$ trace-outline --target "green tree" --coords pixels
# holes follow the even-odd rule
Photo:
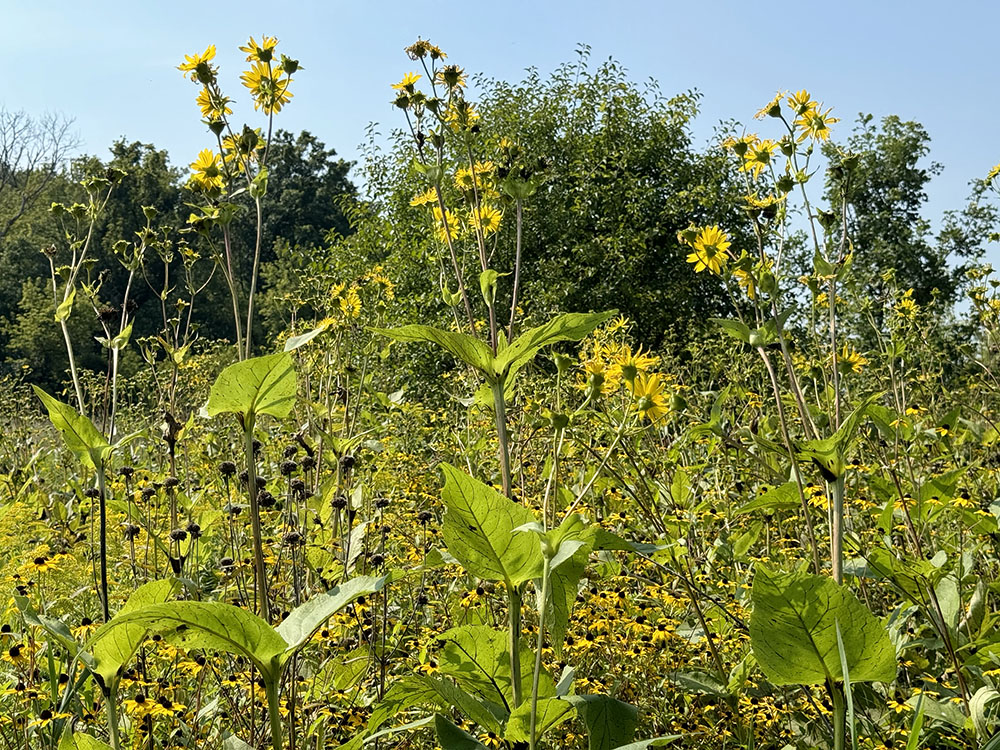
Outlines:
[[[879,298],[884,292],[883,272],[893,270],[898,286],[914,289],[914,300],[924,305],[937,295],[946,311],[954,301],[968,263],[981,258],[989,226],[995,221],[993,209],[979,200],[982,186],[976,186],[966,208],[946,212],[936,237],[926,216],[927,184],[944,169],[938,162],[925,162],[930,152],[930,136],[921,124],[891,115],[874,124],[872,115],[860,115],[855,128],[844,144],[827,144],[824,151],[834,167],[828,175],[826,196],[835,215],[843,216],[846,203],[846,230],[854,252],[854,273],[867,295]],[[845,154],[857,161],[853,168],[841,169]]]

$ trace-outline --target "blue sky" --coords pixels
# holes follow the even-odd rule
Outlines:
[[[946,167],[931,186],[929,216],[964,203],[970,179],[981,176],[1000,159],[1000,107],[995,38],[1000,25],[1000,4],[991,0],[942,2],[879,0],[828,3],[646,2],[549,1],[489,3],[315,2],[265,3],[246,0],[233,4],[194,2],[44,1],[25,3],[0,0],[8,64],[0,104],[33,113],[56,111],[74,118],[85,151],[103,156],[118,136],[167,148],[175,165],[187,164],[210,142],[194,102],[197,89],[174,68],[184,57],[216,43],[224,88],[240,102],[236,115],[255,122],[238,81],[244,58],[236,49],[250,35],[277,35],[285,52],[305,66],[295,80],[295,98],[276,123],[289,130],[308,129],[347,158],[353,158],[367,124],[376,121],[383,133],[403,122],[391,106],[391,84],[413,67],[401,50],[419,35],[443,47],[452,63],[499,78],[519,79],[528,65],[544,73],[573,58],[578,43],[590,44],[594,63],[613,55],[637,81],[655,77],[666,94],[697,88],[705,97],[695,131],[699,143],[707,143],[720,119],[746,120],[779,89],[805,88],[843,119],[836,132],[845,135],[857,113],[894,114],[923,123],[932,137],[931,157]]]

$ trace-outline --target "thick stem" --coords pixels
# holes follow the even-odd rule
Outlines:
[[[248,301],[247,316],[245,332],[245,352],[242,359],[249,359],[251,354],[252,340],[252,331],[256,290],[258,278],[262,244],[262,211],[261,200],[258,196],[255,200],[257,219],[257,225],[255,250]]]
[[[99,545],[101,588],[101,599],[104,619],[107,623],[110,619],[108,593],[107,557],[107,524],[105,467],[102,460],[97,467],[99,502]]]
[[[827,686],[832,700],[833,710],[834,750],[844,750],[846,739],[846,704],[843,692],[837,685],[832,682],[828,681]]]
[[[262,546],[262,538],[257,488],[256,473],[253,443],[254,418],[250,416],[246,420],[244,427],[245,451],[248,476],[248,492],[250,500],[250,507],[254,554],[255,591],[257,600],[257,614],[270,624],[271,620],[267,581]]]
[[[114,686],[109,688],[105,696],[106,710],[108,721],[109,732],[111,743],[113,750],[120,750],[119,721],[117,710],[117,681],[114,681]]]
[[[507,589],[508,597],[509,655],[513,701],[512,709],[518,707],[521,703],[522,692],[520,654],[521,609],[522,597],[517,586],[511,585]]]
[[[831,543],[831,562],[834,581],[838,584],[843,584],[843,534],[845,477],[842,475],[828,485],[832,494]]]
[[[503,492],[507,497],[511,496],[512,485],[510,463],[509,439],[507,429],[504,392],[505,388],[504,378],[497,378],[492,384],[495,407],[495,415],[499,444],[499,456],[501,471]]]
[[[537,711],[538,695],[542,662],[542,653],[544,641],[544,631],[546,607],[549,594],[550,570],[550,560],[546,557],[543,562],[542,583],[540,597],[538,604],[538,627],[532,685],[529,742],[529,750],[535,750],[537,742],[536,730],[537,722]]]
[[[265,688],[267,701],[272,747],[273,750],[282,750],[283,746],[282,725],[281,721],[279,695],[279,680],[272,682],[268,682]]]
[[[522,225],[523,213],[521,199],[516,199],[516,245],[514,275],[511,306],[508,329],[508,341],[513,341],[513,334],[516,315],[519,291],[521,262],[522,240]]]

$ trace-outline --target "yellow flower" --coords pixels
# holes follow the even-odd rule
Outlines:
[[[190,167],[194,173],[191,177],[191,181],[195,187],[206,192],[211,192],[222,189],[224,183],[219,156],[210,149],[205,149],[200,152],[197,160],[191,163]]]
[[[732,272],[739,286],[745,288],[747,295],[750,300],[756,300],[757,292],[756,280],[752,273],[742,268],[737,268]]]
[[[499,230],[502,217],[501,211],[492,206],[485,204],[480,206],[478,210],[474,209],[470,213],[470,223],[484,235],[489,235]]]
[[[426,191],[414,197],[410,202],[410,206],[432,205],[437,203],[437,194],[435,189],[432,187]]]
[[[28,727],[40,728],[44,728],[48,726],[54,721],[62,719],[69,718],[71,714],[65,713],[54,713],[49,709],[45,708],[40,712],[38,718],[32,721],[28,725]]]
[[[352,318],[356,318],[360,315],[361,309],[361,300],[356,287],[352,286],[340,297],[339,305],[342,313],[346,316]]]
[[[439,241],[443,243],[447,242],[449,235],[453,240],[457,237],[461,228],[457,218],[453,212],[449,209],[445,209],[443,214],[439,206],[433,206],[433,212],[435,229],[435,233]]]
[[[619,352],[616,363],[625,379],[630,382],[634,380],[638,374],[647,372],[659,364],[659,357],[647,353],[643,353],[641,346],[634,354],[630,347],[626,346]]]
[[[392,84],[392,88],[395,90],[406,91],[412,93],[415,85],[422,77],[422,76],[413,72],[408,72],[398,84]]]
[[[436,72],[436,80],[445,86],[449,89],[453,89],[465,87],[466,83],[466,76],[462,68],[457,65],[448,65]]]
[[[781,113],[780,103],[787,92],[782,91],[778,91],[771,101],[763,107],[754,115],[755,119],[763,119],[768,116],[775,117],[780,117]]]
[[[259,46],[251,35],[246,46],[239,47],[240,51],[248,53],[246,61],[251,62],[256,61],[264,63],[270,62],[273,57],[273,51],[279,41],[274,37],[263,36]]]
[[[744,160],[740,170],[751,172],[756,180],[765,168],[769,165],[774,152],[778,145],[776,141],[769,139],[760,140],[749,148],[743,156]]]
[[[241,76],[244,86],[249,89],[254,99],[255,109],[261,109],[267,114],[278,112],[294,96],[287,90],[292,78],[283,76],[279,71],[270,69],[268,64],[257,62],[252,65],[250,70],[244,72]]]
[[[202,88],[196,99],[198,105],[204,118],[211,120],[218,120],[227,115],[232,114],[232,110],[227,106],[231,100],[213,91],[207,86]]]
[[[827,141],[830,136],[830,125],[839,122],[839,118],[829,117],[832,107],[823,112],[815,108],[809,108],[793,123],[801,131],[797,139],[800,142],[811,136],[814,140]]]
[[[208,83],[214,79],[214,68],[209,64],[216,54],[216,49],[215,45],[209,45],[203,54],[197,55],[185,55],[185,61],[181,65],[177,66],[178,70],[186,73],[190,73],[190,80],[197,82]]]
[[[869,364],[869,360],[857,352],[853,346],[845,343],[839,358],[838,365],[838,369],[846,375],[848,372],[861,373],[865,365]]]
[[[796,115],[801,115],[818,105],[816,102],[811,100],[809,92],[805,90],[801,90],[796,93],[787,96],[786,100],[789,107],[795,111]]]
[[[664,394],[665,390],[665,382],[663,376],[658,373],[639,373],[629,386],[636,401],[635,406],[642,416],[651,422],[655,422],[670,413],[667,400]]]
[[[731,244],[726,234],[716,226],[702,228],[698,233],[693,243],[694,251],[687,256],[687,262],[695,264],[695,272],[700,272],[706,269],[719,275],[727,259],[727,251]]]

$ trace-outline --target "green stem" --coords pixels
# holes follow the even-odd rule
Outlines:
[[[542,582],[540,597],[538,604],[538,629],[536,641],[536,650],[532,684],[529,741],[529,750],[535,750],[537,743],[536,731],[538,695],[542,662],[542,652],[544,641],[544,623],[546,607],[549,594],[550,574],[550,559],[546,556],[543,561]]]
[[[837,584],[843,584],[843,540],[844,498],[845,480],[843,474],[833,482],[829,484],[832,496],[831,547],[831,559],[833,578]]]
[[[249,414],[245,419],[244,432],[244,444],[248,476],[248,493],[250,501],[251,520],[253,541],[255,580],[255,591],[258,601],[257,612],[266,622],[270,623],[271,617],[266,574],[262,548],[262,537],[258,499],[255,462],[253,446],[253,434],[255,418]]]
[[[105,468],[103,460],[97,464],[97,472],[99,496],[99,553],[100,559],[101,593],[104,621],[108,623],[110,619],[108,593],[107,554],[107,525]]]
[[[509,447],[509,438],[507,430],[504,393],[505,387],[504,378],[500,377],[493,381],[492,388],[494,398],[496,425],[499,442],[499,457],[501,469],[503,491],[507,498],[511,497],[512,486]]]
[[[268,706],[269,721],[272,745],[273,750],[282,750],[283,746],[282,726],[279,705],[279,683],[276,679],[275,681],[266,683],[265,689]]]
[[[521,677],[520,653],[521,605],[522,600],[521,593],[517,586],[510,584],[507,589],[509,608],[508,615],[509,637],[509,655],[513,701],[512,709],[517,708],[521,703],[522,690]]]
[[[105,697],[106,709],[111,743],[113,750],[120,750],[119,723],[117,708],[117,680],[115,680],[113,686],[110,686]]]
[[[832,699],[833,709],[834,750],[844,750],[846,739],[846,704],[842,690],[837,687],[832,681],[828,681],[827,687]]]

